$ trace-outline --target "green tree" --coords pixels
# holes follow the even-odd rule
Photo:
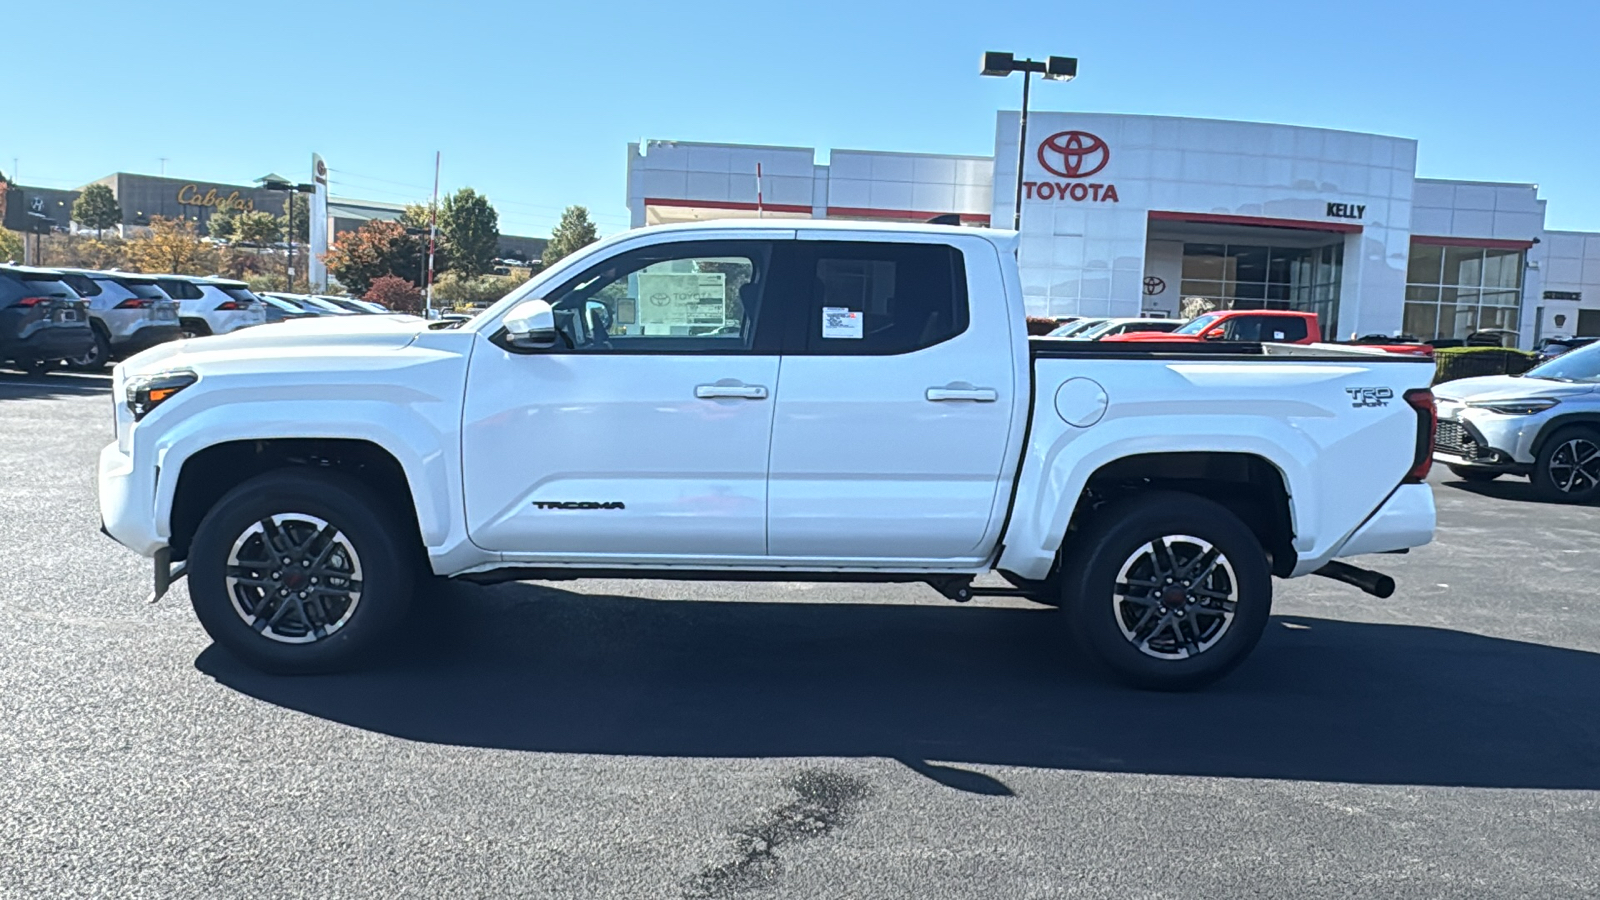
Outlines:
[[[284,205],[285,214],[281,229],[283,233],[288,234],[295,243],[304,244],[309,241],[310,204],[307,195],[298,192],[290,194]]]
[[[596,226],[590,219],[587,209],[582,206],[574,205],[567,208],[563,214],[542,254],[543,265],[547,267],[585,246],[596,241],[599,237]]]
[[[230,241],[236,238],[238,221],[237,213],[230,207],[219,207],[212,212],[207,221],[207,234],[211,237],[224,241]]]
[[[450,249],[451,267],[468,277],[476,277],[492,271],[499,248],[498,214],[485,196],[479,194],[470,188],[463,188],[445,199],[439,212],[439,229]]]
[[[270,245],[282,239],[282,220],[268,212],[259,210],[241,212],[236,218],[235,237],[238,242],[260,245]]]
[[[356,230],[339,234],[333,247],[323,258],[329,270],[338,281],[355,295],[365,295],[376,279],[386,275],[393,275],[408,281],[420,280],[425,265],[427,252],[426,237],[408,233],[405,227],[398,221],[371,220]]]
[[[406,204],[399,220],[406,228],[419,229],[425,232],[430,226],[430,214],[434,206],[430,203]]]
[[[122,212],[109,186],[97,183],[86,186],[72,206],[71,219],[86,228],[94,229],[97,237],[101,237],[104,230],[120,224],[122,220]]]

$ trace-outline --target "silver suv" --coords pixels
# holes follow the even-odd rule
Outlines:
[[[120,272],[106,272],[77,269],[62,269],[62,279],[89,303],[89,313],[94,331],[95,344],[84,356],[67,360],[68,367],[82,371],[98,371],[113,359],[128,356],[150,347],[179,337],[179,303],[160,289],[153,277]]]
[[[1547,500],[1582,502],[1600,498],[1600,346],[1598,342],[1538,365],[1523,375],[1476,377],[1435,385],[1438,410],[1435,458],[1468,481],[1489,481],[1507,473],[1528,477],[1536,493]]]

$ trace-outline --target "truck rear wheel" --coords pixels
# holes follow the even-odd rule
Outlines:
[[[1227,508],[1201,497],[1178,492],[1153,492],[1107,505],[1074,537],[1070,563],[1062,580],[1064,610],[1072,617],[1072,631],[1085,649],[1119,679],[1137,687],[1162,690],[1183,690],[1203,686],[1225,675],[1242,662],[1258,642],[1271,613],[1272,577],[1265,553],[1255,534]]]
[[[413,589],[413,553],[381,499],[357,481],[325,473],[284,470],[258,476],[236,487],[215,504],[200,523],[189,551],[189,592],[199,621],[214,640],[251,667],[277,674],[304,674],[351,669],[373,653],[403,620]]]

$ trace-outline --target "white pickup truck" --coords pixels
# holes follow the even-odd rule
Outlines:
[[[115,441],[101,454],[98,481],[104,531],[155,564],[157,596],[185,573],[196,614],[213,638],[249,664],[274,672],[344,668],[380,646],[429,575],[484,581],[592,577],[925,582],[953,600],[1010,591],[1058,608],[1067,633],[1121,679],[1158,689],[1196,686],[1228,672],[1250,652],[1269,618],[1273,577],[1326,574],[1386,597],[1393,580],[1333,560],[1424,545],[1433,534],[1431,363],[1407,356],[1248,344],[1075,343],[1029,339],[1011,231],[785,220],[663,227],[624,232],[566,258],[467,323],[384,317],[317,318],[159,346],[115,367]],[[973,587],[973,578],[994,569],[1015,587]]]

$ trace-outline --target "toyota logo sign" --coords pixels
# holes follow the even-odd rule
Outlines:
[[[1145,276],[1143,280],[1143,293],[1148,296],[1154,296],[1163,293],[1166,288],[1166,284],[1164,280],[1156,276]]]
[[[1037,154],[1039,162],[1047,171],[1064,178],[1084,178],[1100,172],[1109,163],[1109,147],[1100,137],[1084,131],[1062,131],[1049,136],[1040,143]]]

